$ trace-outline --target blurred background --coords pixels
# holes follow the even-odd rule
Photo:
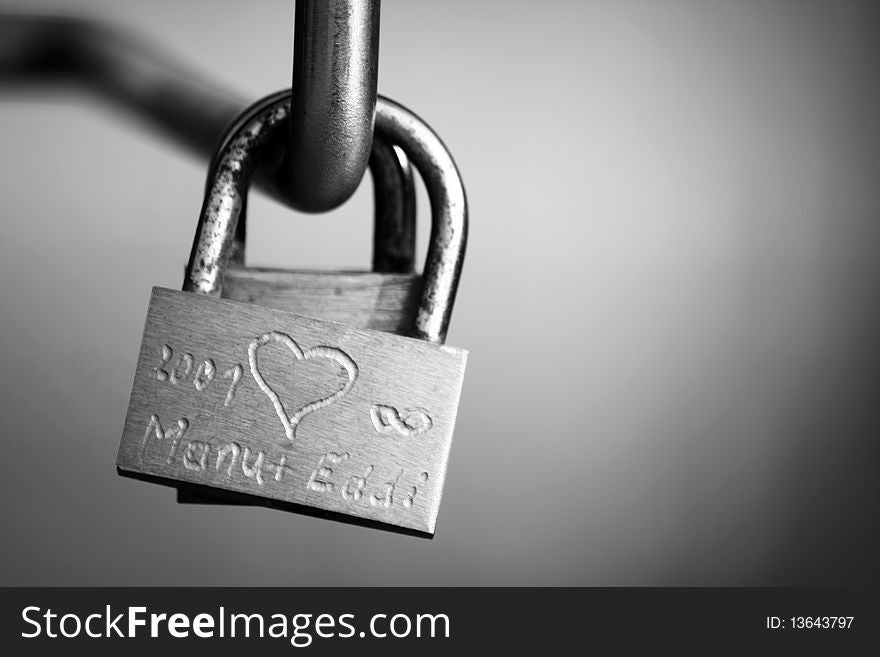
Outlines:
[[[0,431],[5,449],[0,477],[1,585],[749,585],[878,583],[880,543],[877,377],[880,136],[877,129],[880,8],[869,0],[612,0],[544,3],[384,0],[382,9],[379,91],[415,110],[438,131],[457,159],[469,196],[473,229],[448,343],[471,351],[436,537],[425,540],[266,509],[177,505],[173,489],[117,477],[115,462],[151,286],[179,287],[202,200],[206,162],[92,95],[67,88],[0,83],[0,364]],[[100,19],[133,31],[216,83],[250,100],[290,84],[294,1],[31,1],[0,6],[0,12],[63,13]],[[373,193],[367,180],[348,204],[327,215],[296,214],[255,193],[249,202],[249,263],[314,268],[368,268],[371,250]],[[420,189],[420,257],[428,232],[427,201]],[[14,56],[14,40],[6,40],[1,56]]]

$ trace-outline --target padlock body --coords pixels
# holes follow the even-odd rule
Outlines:
[[[467,355],[463,350],[249,304],[155,287],[152,295],[117,463],[122,474],[215,488],[388,525],[425,534],[433,534],[445,476]]]

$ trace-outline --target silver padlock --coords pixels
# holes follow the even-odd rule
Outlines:
[[[467,356],[465,351],[443,345],[455,298],[466,243],[467,213],[465,194],[453,160],[437,136],[413,114],[389,100],[379,98],[376,115],[376,133],[403,149],[425,180],[432,209],[432,233],[415,316],[405,337],[220,298],[247,185],[262,148],[289,115],[288,99],[268,106],[258,122],[248,123],[232,138],[219,159],[215,179],[204,205],[183,292],[154,287],[117,462],[120,472],[134,477],[222,489],[256,497],[277,504],[430,535],[434,533]]]
[[[421,287],[421,275],[414,273],[416,222],[416,202],[412,168],[404,152],[377,135],[373,141],[369,164],[374,190],[374,229],[372,271],[311,271],[248,267],[245,263],[246,219],[246,202],[237,222],[233,246],[225,274],[221,297],[339,322],[358,327],[403,334],[412,323]],[[250,499],[213,489],[203,490],[184,485],[178,488],[177,502],[185,504],[242,503],[260,503],[257,498]],[[230,126],[216,154],[222,153],[228,143],[246,124],[262,120],[265,108],[289,96],[289,90],[271,95],[249,107]],[[216,155],[209,168],[207,195],[213,182],[218,163]]]

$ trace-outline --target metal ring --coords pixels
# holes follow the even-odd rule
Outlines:
[[[443,343],[448,328],[463,263],[468,221],[466,196],[455,163],[439,137],[413,113],[395,102],[379,97],[377,105],[376,128],[379,134],[403,149],[425,181],[432,209],[432,228],[429,248],[423,273],[423,288],[411,336],[434,343]],[[264,112],[239,130],[229,141],[219,157],[213,185],[204,203],[183,287],[186,291],[215,296],[220,296],[224,271],[233,247],[237,220],[243,207],[248,183],[265,147],[279,127],[283,127],[290,110],[289,98],[285,98],[266,108]]]
[[[297,0],[296,9],[292,82],[293,97],[290,118],[290,133],[284,167],[286,195],[291,207],[307,212],[323,212],[339,206],[353,194],[363,176],[370,156],[377,92],[380,0]]]

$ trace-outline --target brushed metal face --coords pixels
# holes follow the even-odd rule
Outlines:
[[[467,356],[464,350],[292,314],[288,312],[162,288],[154,288],[117,461],[120,472],[218,488],[351,516],[427,534],[434,533]]]

